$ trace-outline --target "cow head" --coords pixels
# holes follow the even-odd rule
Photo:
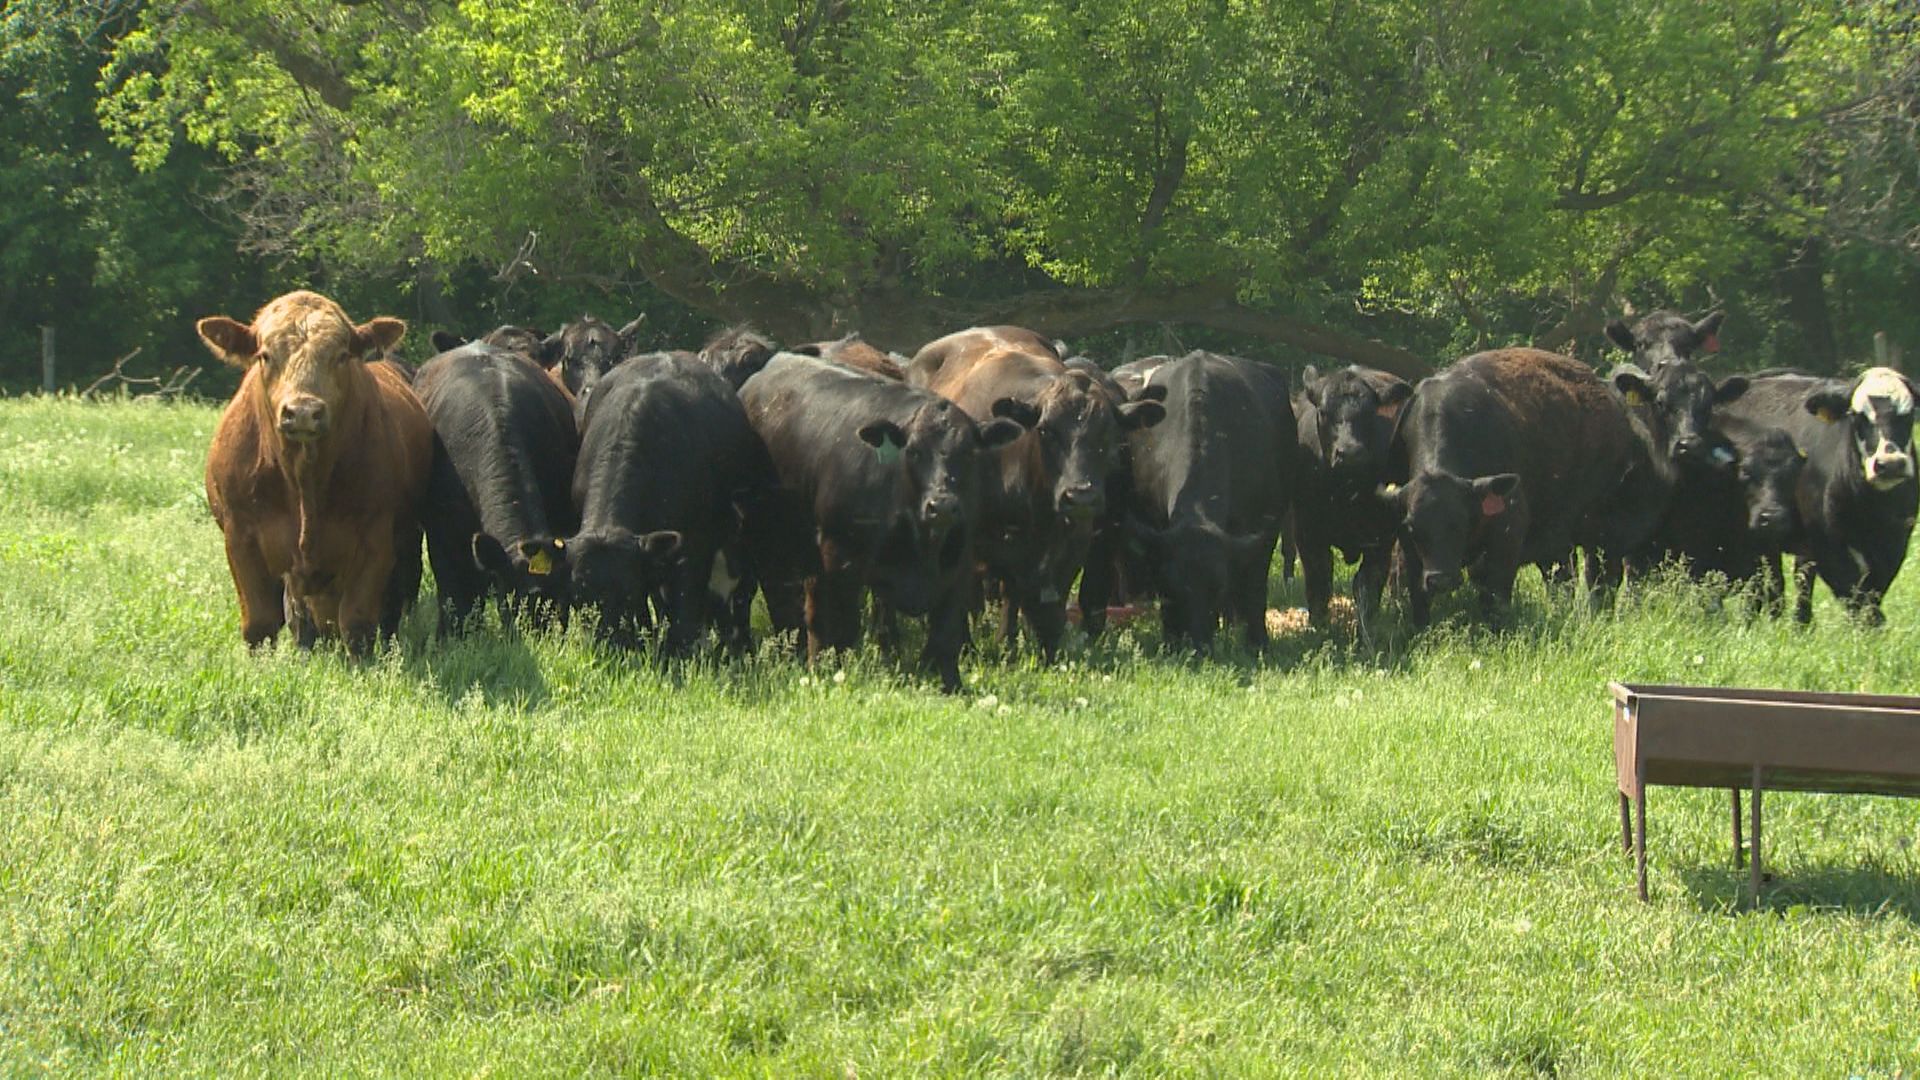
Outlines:
[[[1484,528],[1509,513],[1520,488],[1520,476],[1509,472],[1468,479],[1445,471],[1431,470],[1419,473],[1403,485],[1388,485],[1378,489],[1378,497],[1401,518],[1401,534],[1418,555],[1423,569],[1423,583],[1429,592],[1444,593],[1458,587],[1476,538]]]
[[[1797,522],[1797,484],[1805,463],[1805,456],[1786,432],[1778,429],[1768,429],[1742,446],[1738,464],[1738,475],[1748,512],[1747,529],[1757,538],[1773,546],[1782,545],[1794,530]]]
[[[298,446],[317,442],[331,430],[334,417],[347,408],[366,381],[362,364],[380,358],[403,337],[406,327],[400,319],[381,317],[355,327],[334,301],[309,291],[297,291],[278,298],[259,310],[251,327],[224,316],[203,317],[196,326],[200,336],[214,356],[235,367],[256,369],[270,424],[283,440]]]
[[[715,369],[737,392],[747,379],[762,369],[777,351],[773,342],[747,325],[737,325],[723,330],[704,344],[699,352],[700,358]]]
[[[1632,365],[1618,365],[1609,378],[1625,406],[1643,416],[1657,451],[1678,468],[1721,469],[1731,467],[1734,455],[1711,433],[1713,407],[1738,399],[1746,390],[1749,382],[1742,376],[1731,376],[1717,385],[1688,360],[1663,363],[1650,377],[1645,370]]]
[[[1032,434],[1032,443],[1040,459],[1040,473],[1051,480],[1051,501],[1054,512],[1062,518],[1085,523],[1100,515],[1105,509],[1105,487],[1125,433],[1153,426],[1166,417],[1165,406],[1157,400],[1123,401],[1116,403],[1088,374],[1070,370],[1065,377],[1050,379],[1031,403],[1012,397],[1000,398],[992,407],[995,416],[1014,420]]]
[[[1807,411],[1829,422],[1840,422],[1844,416],[1865,481],[1878,490],[1890,490],[1915,478],[1913,454],[1914,389],[1906,377],[1891,368],[1877,367],[1865,371],[1854,383],[1844,389],[1831,386],[1814,391],[1804,400]]]
[[[630,646],[637,642],[636,628],[646,623],[648,597],[655,587],[666,580],[679,557],[683,537],[676,531],[658,531],[640,534],[618,529],[602,533],[580,534],[564,542],[565,562],[566,583],[570,607],[595,609],[599,615],[596,633],[600,640]]]
[[[519,354],[544,366],[542,348],[548,336],[534,328],[508,324],[497,327],[479,339],[484,344],[500,348]]]
[[[952,402],[941,399],[922,403],[903,424],[884,418],[861,425],[855,432],[885,468],[893,469],[902,522],[926,550],[938,550],[943,567],[957,560],[962,552],[955,546],[967,508],[975,501],[985,451],[998,450],[1021,436],[1026,430],[1014,419],[998,418],[976,425]]]
[[[564,385],[583,404],[598,380],[623,359],[634,352],[644,314],[618,330],[592,315],[583,315],[580,320],[567,324],[541,342],[538,357],[544,366],[558,370]]]
[[[1656,311],[1629,327],[1623,320],[1612,320],[1605,328],[1606,335],[1615,346],[1631,354],[1632,363],[1657,375],[1662,365],[1692,358],[1697,353],[1710,354],[1718,351],[1717,330],[1724,318],[1723,312],[1713,312],[1695,323],[1669,311]]]
[[[1271,538],[1257,532],[1235,533],[1202,516],[1184,518],[1164,527],[1156,527],[1137,514],[1130,514],[1127,528],[1163,601],[1162,622],[1168,642],[1198,649],[1207,646],[1221,620],[1232,612],[1238,570],[1250,561],[1271,557]]]
[[[1385,465],[1384,454],[1392,423],[1414,390],[1407,382],[1391,375],[1351,366],[1322,375],[1311,365],[1303,373],[1305,398],[1316,411],[1320,461],[1336,476],[1365,477],[1376,475]]]
[[[510,548],[484,532],[475,532],[471,541],[474,564],[491,578],[497,591],[505,595],[533,601],[533,619],[536,626],[545,624],[549,614],[567,611],[570,601],[570,565],[566,541],[558,538],[534,538],[517,542]]]

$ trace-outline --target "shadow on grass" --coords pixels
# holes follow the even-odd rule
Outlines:
[[[1875,917],[1898,917],[1910,923],[1920,923],[1920,874],[1870,861],[1858,866],[1819,865],[1769,874],[1762,888],[1760,909],[1771,914],[1793,916],[1822,912],[1837,912]],[[1731,860],[1723,851],[1720,865],[1689,867],[1678,873],[1692,901],[1705,912],[1735,915],[1750,912],[1749,871],[1732,867]]]
[[[544,704],[550,696],[548,686],[524,635],[518,632],[504,632],[496,627],[470,629],[466,634],[439,639],[429,633],[425,641],[406,650],[402,669],[411,677],[431,685],[450,706],[458,703],[477,691],[489,706],[511,704],[530,709]]]

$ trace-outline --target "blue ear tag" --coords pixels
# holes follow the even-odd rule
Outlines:
[[[1711,455],[1714,461],[1722,465],[1731,464],[1735,459],[1736,455],[1726,447],[1722,446],[1714,449]]]
[[[901,447],[895,444],[889,439],[883,438],[880,444],[875,447],[876,458],[881,465],[890,465],[898,461],[901,455]]]

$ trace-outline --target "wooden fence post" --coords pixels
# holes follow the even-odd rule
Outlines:
[[[55,327],[50,324],[41,326],[43,390],[50,395],[56,391],[56,372]]]

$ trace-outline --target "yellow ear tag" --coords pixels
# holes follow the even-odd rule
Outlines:
[[[1816,414],[1820,420],[1829,423],[1835,422],[1837,418],[1833,411],[1827,408],[1820,408]]]
[[[1796,448],[1799,456],[1802,460],[1808,459],[1807,450],[1801,448]]]
[[[1644,396],[1637,390],[1629,390],[1625,395],[1625,401],[1627,405],[1636,407],[1644,404]]]
[[[546,576],[552,572],[553,564],[551,554],[543,547],[531,557],[528,564],[529,573],[538,576]]]

